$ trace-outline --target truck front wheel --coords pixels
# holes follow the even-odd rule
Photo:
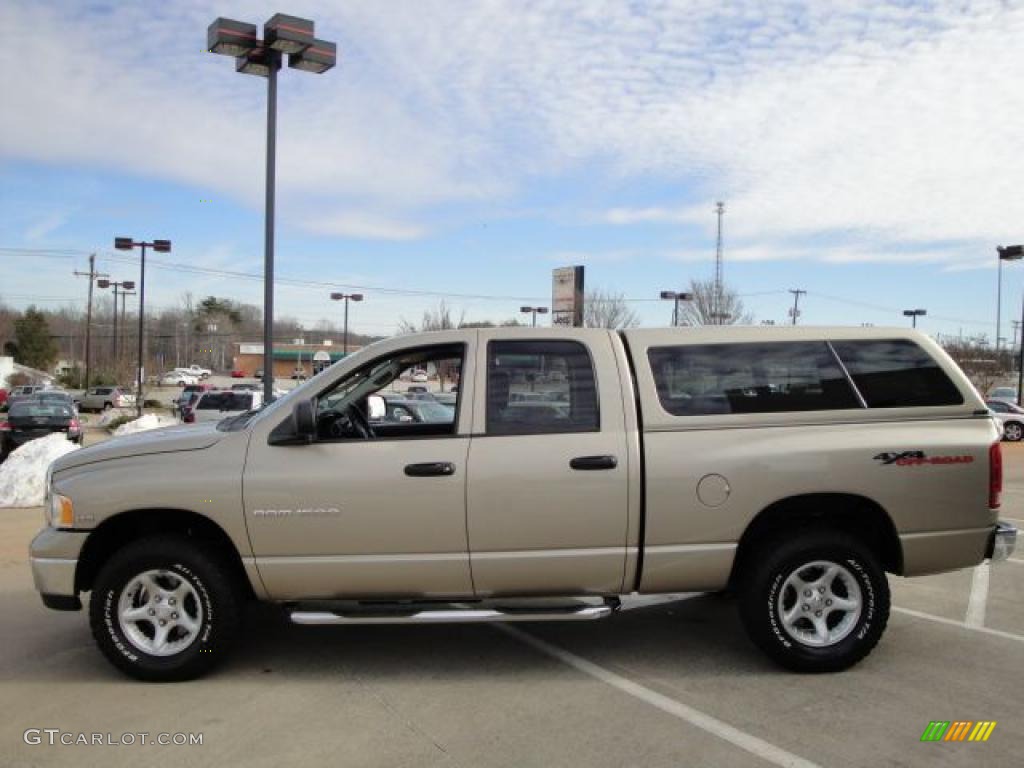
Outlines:
[[[174,681],[192,679],[205,673],[225,656],[237,630],[240,608],[230,575],[214,553],[195,541],[175,536],[161,536],[134,541],[118,551],[102,568],[95,582],[90,603],[90,623],[94,637],[100,649],[112,664],[130,676],[146,681]]]
[[[840,532],[825,530],[776,538],[762,545],[748,561],[740,598],[740,613],[747,631],[754,643],[780,665],[798,672],[816,673],[840,671],[854,665],[869,654],[880,639],[888,620],[890,596],[885,572],[871,552],[857,538]]]

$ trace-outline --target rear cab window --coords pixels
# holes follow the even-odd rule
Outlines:
[[[964,405],[962,393],[936,360],[923,348],[910,339],[866,339],[837,341],[783,341],[664,345],[648,347],[647,356],[660,406],[671,416],[697,416],[920,407]]]

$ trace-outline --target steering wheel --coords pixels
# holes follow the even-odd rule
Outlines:
[[[353,431],[362,439],[373,439],[376,435],[367,417],[361,409],[353,402],[347,408],[345,413]]]

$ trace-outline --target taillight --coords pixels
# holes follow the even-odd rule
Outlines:
[[[1003,467],[1001,445],[1000,441],[990,445],[989,456],[989,509],[996,509],[1000,507],[1003,484]]]
[[[6,421],[0,421],[0,431],[10,431],[10,426],[8,422]]]
[[[195,419],[194,413],[191,411],[186,411],[183,415],[183,423],[194,423]]]
[[[78,421],[73,418],[69,423],[69,431],[77,431],[80,429],[80,425]]]

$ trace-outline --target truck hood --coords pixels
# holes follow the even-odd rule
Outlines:
[[[215,444],[225,437],[228,433],[218,431],[215,423],[175,426],[161,428],[113,438],[101,443],[65,454],[53,463],[52,469],[54,473],[82,465],[132,456],[151,454],[205,449]]]

